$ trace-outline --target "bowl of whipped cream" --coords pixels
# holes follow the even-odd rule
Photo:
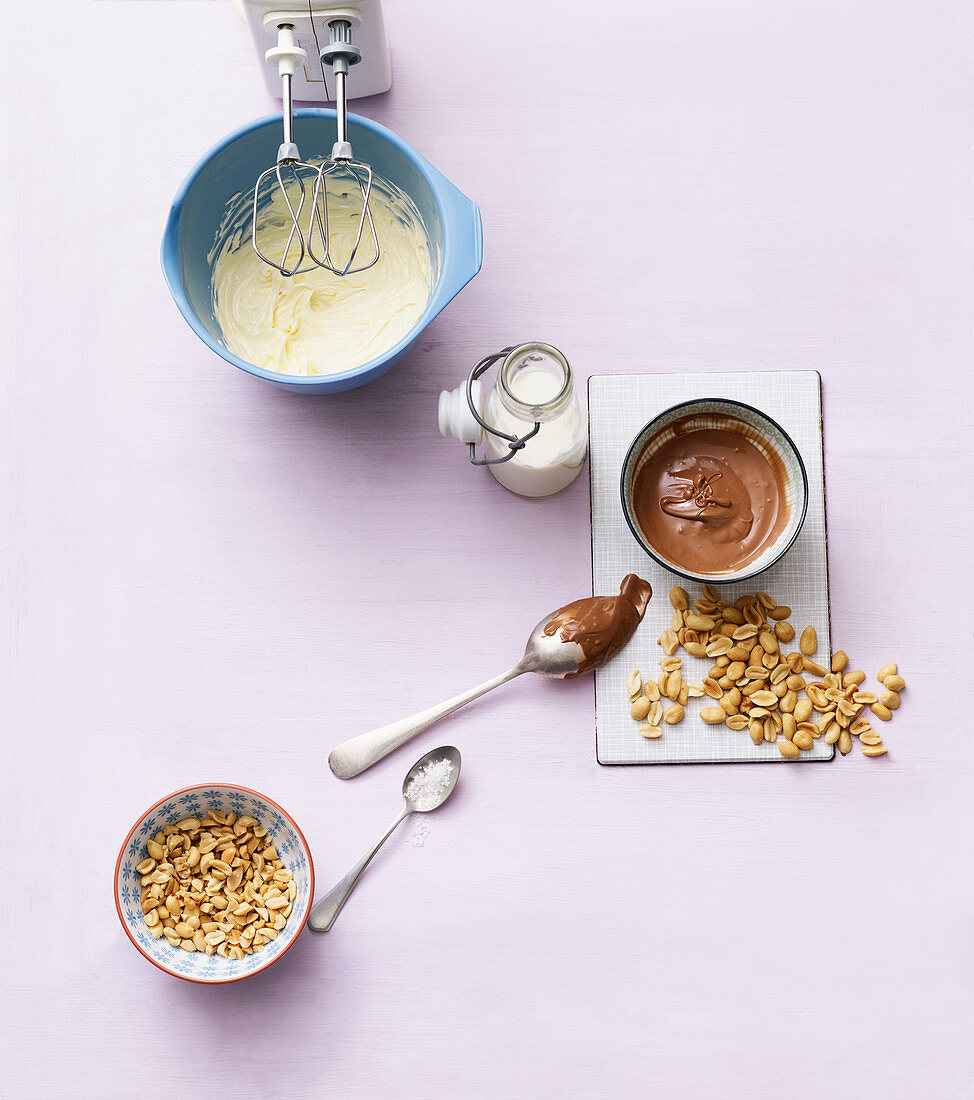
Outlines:
[[[287,278],[261,260],[251,244],[252,191],[257,176],[275,162],[281,135],[280,114],[255,120],[223,138],[191,171],[173,200],[162,243],[162,267],[174,301],[190,327],[208,347],[237,368],[280,387],[304,393],[340,392],[358,387],[384,374],[407,353],[424,329],[479,271],[482,259],[482,230],[479,208],[397,134],[368,119],[349,114],[348,128],[356,159],[373,166],[374,180],[370,203],[382,254],[369,270],[340,277],[319,267]],[[295,141],[307,159],[330,150],[335,138],[335,111],[323,108],[304,108],[294,112]],[[270,211],[261,211],[269,249],[286,240],[285,221]],[[282,242],[274,242],[275,223],[281,226]],[[358,213],[350,203],[349,224]]]

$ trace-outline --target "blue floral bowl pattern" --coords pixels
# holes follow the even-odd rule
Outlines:
[[[117,910],[125,932],[138,950],[151,962],[167,973],[186,980],[209,984],[225,983],[248,977],[270,966],[289,949],[305,925],[314,895],[314,873],[310,852],[300,829],[280,806],[255,791],[228,784],[212,784],[180,790],[166,797],[147,811],[134,826],[123,844],[117,861],[115,890]],[[273,837],[279,856],[293,875],[297,893],[289,919],[277,939],[242,960],[234,960],[173,947],[164,939],[154,939],[144,924],[141,905],[141,876],[135,867],[147,856],[147,841],[165,825],[190,816],[198,816],[210,808],[254,817]]]

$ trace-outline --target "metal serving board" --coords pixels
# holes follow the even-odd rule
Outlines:
[[[592,376],[588,385],[593,579],[594,594],[616,594],[622,577],[632,571],[652,583],[654,594],[642,625],[624,651],[595,673],[597,759],[601,764],[786,763],[775,744],[753,745],[747,732],[703,724],[696,713],[707,700],[690,700],[684,722],[665,727],[663,737],[646,741],[630,716],[625,684],[627,673],[636,668],[655,678],[663,652],[656,641],[673,614],[667,593],[673,585],[682,584],[694,599],[701,595],[699,587],[660,566],[640,549],[626,524],[620,498],[621,467],[632,440],[648,421],[672,406],[692,399],[719,398],[738,400],[760,409],[781,425],[799,449],[808,474],[809,496],[806,520],[795,543],[778,564],[749,582],[719,586],[724,599],[762,590],[792,608],[796,639],[782,650],[797,648],[797,637],[809,623],[815,627],[819,640],[818,661],[831,654],[820,377],[816,371]],[[695,658],[680,650],[686,678],[699,683],[711,662]],[[801,761],[831,760],[835,749],[818,738],[810,751],[801,753]]]

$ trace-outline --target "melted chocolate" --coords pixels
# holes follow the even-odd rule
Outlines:
[[[684,420],[674,423],[675,434],[641,467],[632,489],[635,518],[649,544],[677,566],[694,573],[715,575],[740,568],[758,556],[778,535],[787,522],[783,471],[743,436],[730,429],[686,429]]]
[[[603,665],[626,645],[642,620],[652,594],[651,585],[632,573],[624,578],[618,596],[585,598],[566,605],[556,611],[542,632],[549,637],[560,631],[560,639],[565,642],[575,642],[581,647],[584,656],[575,675],[585,673]]]

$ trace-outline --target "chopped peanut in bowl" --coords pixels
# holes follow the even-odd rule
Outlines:
[[[210,808],[198,817],[190,817],[165,826],[147,841],[145,857],[135,868],[141,877],[143,919],[151,935],[184,950],[240,960],[272,942],[285,927],[297,894],[293,877],[278,855],[273,839],[254,817]]]

